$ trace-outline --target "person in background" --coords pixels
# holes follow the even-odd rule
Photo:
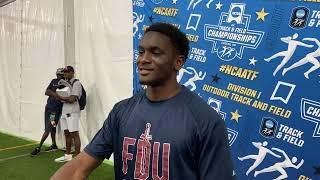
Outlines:
[[[53,151],[58,149],[56,143],[56,137],[55,139],[56,131],[56,126],[60,118],[63,104],[58,100],[57,101],[55,90],[59,87],[58,82],[64,77],[64,73],[62,72],[63,68],[58,68],[56,71],[56,76],[57,78],[52,79],[50,83],[46,89],[45,94],[46,95],[48,96],[47,103],[45,107],[44,119],[45,129],[40,142],[39,146],[38,146],[31,152],[31,156],[35,156],[39,154],[42,146],[45,141],[49,135],[50,134],[51,134],[52,144],[51,146],[44,150],[47,151]]]
[[[228,180],[233,179],[233,167],[230,154],[226,128],[224,122],[214,109],[210,107],[204,100],[184,86],[178,84],[176,76],[188,57],[189,49],[189,43],[186,35],[174,26],[166,23],[156,23],[147,28],[139,46],[139,54],[137,62],[140,83],[147,86],[146,90],[116,104],[109,114],[102,127],[92,140],[78,156],[60,168],[51,179],[56,180],[86,179],[93,170],[101,164],[104,159],[108,159],[113,152],[114,158],[114,171],[116,180],[130,179],[195,180],[214,180],[219,179]]]
[[[65,80],[69,83],[71,88],[71,92],[69,96],[63,97],[56,93],[56,98],[63,102],[62,113],[60,121],[61,128],[64,132],[66,143],[66,151],[63,157],[55,159],[55,162],[64,162],[72,160],[71,147],[74,141],[75,149],[75,155],[80,154],[81,143],[79,133],[80,110],[78,99],[82,96],[82,86],[79,80],[74,78],[74,68],[71,66],[66,66],[63,70]]]

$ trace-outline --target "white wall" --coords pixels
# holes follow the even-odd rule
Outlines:
[[[26,1],[18,0],[11,4],[0,8],[0,64],[0,77],[2,84],[0,91],[1,96],[0,101],[0,131],[39,140],[44,127],[43,122],[44,107],[46,99],[44,94],[48,81],[55,76],[55,69],[64,63],[63,38],[63,21],[62,0],[48,1],[40,0]]]
[[[85,133],[86,137],[81,137],[82,142],[87,143],[102,125],[108,113],[116,102],[123,99],[131,96],[132,92],[132,48],[133,44],[132,39],[132,21],[131,1],[97,0],[74,0],[75,28],[75,53],[77,76],[84,84],[88,94],[88,105],[86,113],[82,113],[82,128],[80,132]]]
[[[18,133],[20,128],[20,96],[21,74],[21,59],[20,55],[21,51],[21,34],[22,26],[20,22],[21,20],[21,12],[20,3],[16,2],[15,4],[8,5],[4,8],[0,8],[0,78],[1,82],[0,91],[0,130],[4,130],[8,132]]]
[[[74,54],[75,60],[65,59],[67,54],[71,53],[65,49],[65,31],[68,26],[64,26],[63,0],[17,0],[16,2],[0,8],[0,80],[2,84],[0,88],[0,131],[32,139],[39,141],[43,132],[43,121],[44,108],[47,98],[44,94],[45,89],[51,79],[55,77],[56,68],[75,62],[74,66],[76,71],[76,77],[80,79],[87,91],[87,108],[82,113],[80,132],[83,146],[87,144],[101,125],[114,104],[121,99],[128,97],[132,94],[132,13],[130,1],[96,0],[75,0],[74,5],[74,35],[75,45]],[[50,144],[50,138],[46,141]]]

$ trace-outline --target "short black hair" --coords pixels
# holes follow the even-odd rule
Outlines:
[[[150,31],[158,32],[167,36],[170,40],[173,45],[178,51],[180,54],[184,56],[184,62],[187,59],[189,51],[189,41],[184,33],[181,31],[175,26],[171,24],[163,22],[157,22],[148,27],[145,31],[145,34]]]
[[[69,65],[70,66],[66,66],[63,70],[63,72],[74,72],[74,68],[73,67]]]

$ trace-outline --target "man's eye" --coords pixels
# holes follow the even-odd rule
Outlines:
[[[143,54],[145,52],[143,51],[139,51],[139,55]]]
[[[157,51],[153,51],[152,54],[157,55],[161,54],[161,52]]]

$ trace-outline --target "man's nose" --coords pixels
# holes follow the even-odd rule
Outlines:
[[[140,54],[138,58],[138,62],[142,63],[146,63],[150,62],[150,53],[146,52],[145,52],[141,54]]]

